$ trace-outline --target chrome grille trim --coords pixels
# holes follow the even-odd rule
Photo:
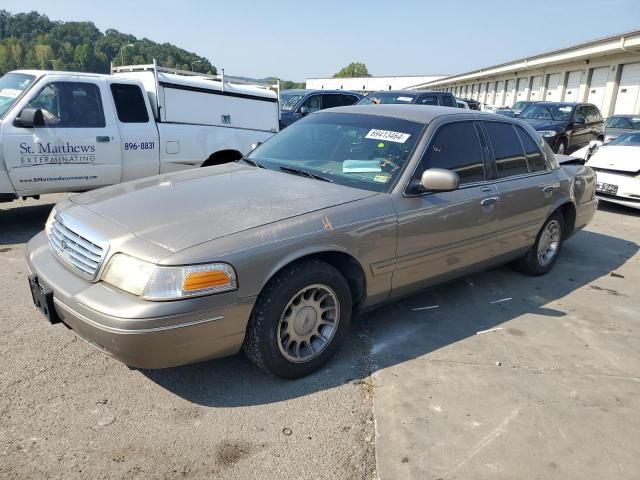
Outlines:
[[[50,249],[62,262],[71,267],[80,276],[88,280],[95,280],[108,250],[108,242],[97,239],[97,235],[75,222],[67,216],[58,213],[51,227],[48,240]]]

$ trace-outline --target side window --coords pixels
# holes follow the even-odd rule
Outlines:
[[[437,96],[432,94],[425,94],[420,97],[417,103],[421,104],[422,105],[438,105],[438,103]]]
[[[547,170],[545,158],[540,150],[540,149],[529,133],[519,126],[515,126],[517,132],[522,142],[530,170],[533,172],[543,171]]]
[[[529,173],[526,159],[519,139],[512,125],[507,123],[491,122],[483,122],[491,143],[495,155],[498,178],[502,178]]]
[[[452,97],[448,95],[444,95],[440,97],[441,99],[441,104],[444,106],[448,106],[452,107],[456,106],[454,101]]]
[[[305,106],[309,109],[309,113],[312,113],[320,110],[320,95],[313,95],[311,96],[305,100],[301,106]]]
[[[44,86],[33,100],[29,103],[28,107],[42,109],[46,125],[61,128],[105,128],[105,120],[100,92],[98,86],[92,83],[76,82],[53,82]]]
[[[115,103],[118,119],[123,123],[147,123],[149,120],[147,109],[141,89],[137,85],[123,84],[112,84],[110,87]]]
[[[343,101],[343,105],[346,106],[355,104],[358,100],[358,97],[351,95],[344,94],[342,95]]]
[[[586,107],[582,106],[580,106],[576,108],[575,116],[574,117],[574,121],[580,118],[584,119],[585,122],[588,122]]]
[[[590,122],[598,122],[602,120],[599,110],[594,106],[588,106],[587,109],[587,121]]]
[[[475,125],[470,121],[452,123],[444,125],[438,129],[428,146],[421,163],[421,167],[417,172],[420,176],[424,170],[431,168],[443,168],[457,172],[460,178],[460,184],[484,181],[485,175],[483,157],[480,143]]]
[[[342,94],[324,94],[322,100],[322,109],[342,106]]]

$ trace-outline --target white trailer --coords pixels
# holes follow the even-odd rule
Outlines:
[[[278,131],[279,109],[277,94],[267,86],[243,85],[220,76],[210,76],[160,67],[154,64],[114,68],[111,75],[31,70],[13,71],[0,78],[0,201],[57,192],[77,192],[162,173],[238,160],[251,149],[252,144],[265,141]]]

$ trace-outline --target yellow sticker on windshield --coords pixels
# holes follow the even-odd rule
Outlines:
[[[381,149],[385,147],[385,144],[381,142],[377,144],[377,148],[380,148]]]
[[[374,177],[374,181],[377,182],[384,183],[388,182],[388,181],[390,177],[389,175],[377,175]]]

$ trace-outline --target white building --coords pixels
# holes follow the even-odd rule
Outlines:
[[[640,30],[637,30],[510,62],[414,85],[412,88],[449,91],[458,97],[471,98],[493,106],[509,106],[519,100],[538,100],[594,103],[606,117],[614,114],[640,114]]]
[[[306,80],[306,89],[329,90],[347,90],[363,92],[367,92],[385,90],[400,90],[418,84],[430,82],[446,77],[442,75],[424,75],[420,76],[382,76],[343,78],[311,78]]]

